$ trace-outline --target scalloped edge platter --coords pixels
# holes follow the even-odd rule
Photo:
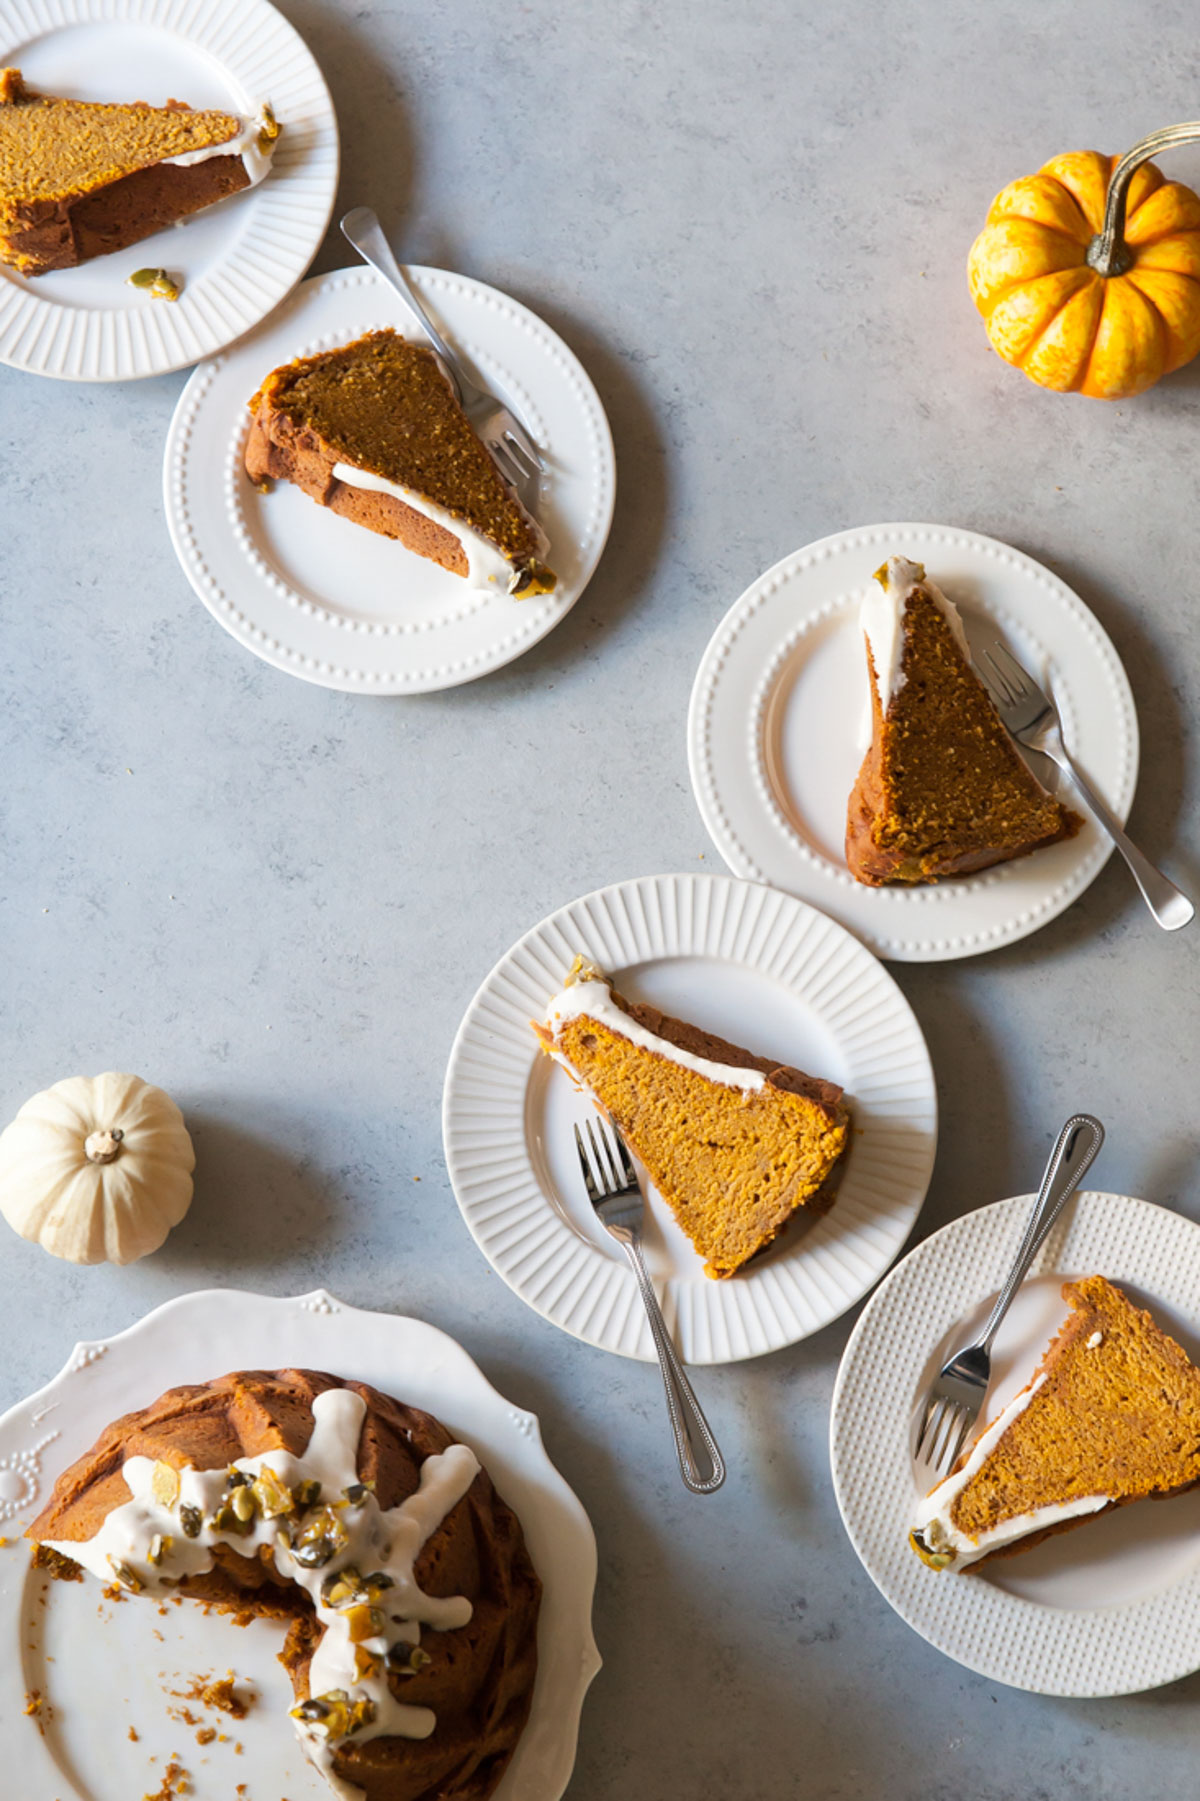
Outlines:
[[[447,1066],[442,1128],[448,1168],[463,1218],[485,1257],[519,1297],[554,1324],[597,1347],[650,1362],[655,1355],[638,1288],[623,1254],[599,1226],[583,1197],[570,1126],[590,1116],[591,1103],[552,1060],[541,1054],[529,1022],[541,1016],[578,953],[596,962],[630,995],[845,1086],[853,1112],[851,1148],[834,1207],[817,1222],[794,1221],[773,1248],[736,1277],[715,1282],[649,1183],[645,1245],[650,1271],[682,1357],[691,1364],[731,1362],[776,1350],[819,1330],[859,1300],[891,1264],[911,1230],[925,1196],[936,1150],[936,1095],[929,1057],[918,1023],[891,976],[847,931],[809,906],[773,889],[698,873],[644,878],[600,890],[560,909],[526,934],[487,977],[464,1016]]]
[[[249,399],[272,368],[293,358],[333,347],[380,326],[407,327],[403,301],[373,270],[361,265],[305,281],[282,308],[224,356],[196,370],[181,395],[168,436],[164,469],[165,510],[174,548],[193,588],[218,621],[242,646],[280,670],[352,694],[395,695],[439,690],[478,678],[523,654],[563,620],[590,580],[606,543],[615,501],[615,461],[611,435],[597,391],[571,350],[536,315],[501,293],[468,277],[410,265],[407,271],[431,315],[492,389],[510,400],[545,452],[549,466],[537,510],[551,540],[550,560],[560,579],[554,593],[519,601],[501,593],[473,590],[459,577],[318,505],[291,484],[278,481],[267,494],[258,493],[242,467]]]
[[[455,1340],[420,1320],[354,1309],[323,1291],[286,1299],[221,1289],[178,1296],[109,1340],[78,1344],[59,1376],[0,1418],[0,1528],[10,1542],[0,1554],[0,1628],[7,1643],[7,1693],[0,1711],[0,1754],[30,1797],[114,1801],[158,1787],[172,1755],[187,1768],[191,1801],[226,1801],[239,1780],[251,1796],[289,1794],[291,1801],[327,1801],[331,1791],[304,1758],[285,1715],[291,1688],[275,1660],[282,1638],[278,1624],[258,1621],[246,1629],[194,1605],[164,1608],[100,1601],[98,1585],[55,1582],[32,1570],[19,1535],[40,1509],[56,1476],[92,1444],[106,1424],[176,1385],[199,1382],[237,1368],[310,1367],[365,1381],[438,1415],[476,1451],[519,1518],[545,1590],[539,1632],[539,1666],[530,1718],[495,1801],[559,1801],[572,1772],[582,1700],[600,1664],[590,1625],[598,1555],[587,1514],[545,1453],[536,1416],[506,1402]],[[243,1722],[215,1716],[228,1737],[201,1749],[169,1698],[197,1673],[228,1665],[260,1691],[259,1703]],[[42,1694],[38,1718],[25,1717],[22,1694]]]
[[[1033,1201],[1029,1194],[997,1202],[951,1222],[912,1250],[872,1296],[849,1339],[835,1385],[830,1424],[831,1470],[842,1521],[864,1568],[893,1610],[936,1649],[984,1677],[1035,1693],[1080,1697],[1120,1696],[1175,1681],[1200,1667],[1200,1491],[1113,1512],[1012,1558],[998,1560],[977,1573],[930,1572],[906,1545],[913,1508],[922,1489],[912,1462],[916,1408],[932,1377],[964,1333],[981,1325],[1015,1253]],[[1068,1310],[1060,1292],[1061,1281],[1099,1272],[1123,1287],[1195,1353],[1200,1324],[1200,1226],[1172,1210],[1123,1195],[1086,1191],[1070,1203],[1035,1262],[997,1339],[986,1413],[991,1417],[1025,1384]]]
[[[742,877],[771,883],[826,910],[884,959],[927,961],[952,959],[998,948],[1036,931],[1072,904],[1099,873],[1113,847],[1088,816],[1076,838],[972,876],[931,885],[869,888],[852,880],[842,852],[845,805],[869,736],[869,698],[857,611],[875,568],[893,552],[918,560],[961,606],[969,637],[983,645],[1000,632],[1026,666],[1053,687],[1071,749],[1122,822],[1132,807],[1140,743],[1131,689],[1114,647],[1091,612],[1054,574],[1024,554],[976,532],[929,524],[873,525],[824,537],[776,564],[747,589],[718,626],[700,662],[688,712],[688,756],[694,795],[708,832],[728,867]],[[1038,773],[1052,787],[1058,776],[1040,759]],[[1062,798],[1077,805],[1065,783]]]
[[[339,173],[338,131],[331,98],[315,60],[294,27],[264,0],[52,0],[0,0],[0,65],[17,61],[34,87],[83,99],[162,103],[179,94],[195,107],[224,107],[248,115],[269,98],[285,130],[263,183],[120,252],[30,280],[0,264],[0,362],[31,373],[75,381],[106,381],[148,377],[179,369],[212,355],[261,321],[298,282],[322,241],[331,215]],[[162,265],[183,285],[175,303],[159,302],[128,285],[128,276],[140,267]]]

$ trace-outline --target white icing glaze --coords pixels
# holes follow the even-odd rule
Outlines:
[[[1085,1348],[1092,1349],[1098,1348],[1103,1339],[1103,1334],[1101,1330],[1096,1330],[1087,1338]]]
[[[971,1481],[1015,1419],[1026,1409],[1046,1379],[1040,1374],[1030,1386],[1014,1397],[980,1437],[963,1467],[946,1478],[921,1501],[912,1524],[933,1553],[954,1552],[954,1561],[946,1567],[959,1571],[992,1552],[1033,1533],[1062,1522],[1099,1511],[1110,1503],[1106,1495],[1086,1496],[1062,1503],[1050,1504],[1004,1521],[974,1539],[955,1526],[950,1517],[958,1496]]]
[[[767,1080],[760,1071],[716,1062],[693,1054],[656,1035],[630,1017],[612,998],[609,985],[599,978],[569,984],[550,1002],[545,1023],[554,1035],[567,1020],[585,1016],[596,1020],[640,1047],[656,1053],[712,1081],[748,1092],[759,1091]],[[567,1069],[572,1068],[566,1058],[554,1053]]]
[[[301,1563],[279,1533],[282,1519],[255,1516],[244,1536],[215,1526],[211,1516],[227,1495],[228,1468],[179,1471],[180,1491],[169,1507],[153,1497],[154,1462],[144,1456],[127,1459],[122,1471],[132,1499],[109,1512],[98,1532],[88,1541],[45,1541],[107,1583],[119,1579],[115,1565],[125,1565],[148,1595],[164,1593],[184,1575],[202,1575],[213,1567],[213,1546],[222,1542],[247,1557],[269,1547],[278,1573],[305,1589],[325,1630],[310,1667],[310,1690],[315,1698],[343,1689],[352,1701],[370,1701],[375,1715],[353,1735],[353,1743],[382,1734],[421,1739],[435,1731],[436,1717],[430,1709],[406,1704],[394,1698],[383,1666],[376,1675],[356,1675],[356,1649],[384,1658],[394,1644],[418,1646],[423,1625],[440,1632],[467,1625],[473,1610],[466,1597],[437,1598],[425,1594],[415,1581],[414,1566],[424,1544],[469,1488],[481,1466],[467,1446],[456,1444],[422,1462],[418,1491],[392,1510],[384,1512],[371,1492],[338,1510],[347,1534],[347,1545],[318,1568]],[[362,1397],[349,1389],[330,1389],[314,1397],[312,1435],[301,1458],[281,1449],[239,1459],[231,1466],[253,1477],[268,1469],[289,1489],[308,1479],[321,1483],[321,1505],[340,1501],[357,1481],[357,1450],[366,1408]],[[329,1607],[320,1597],[324,1582],[349,1565],[362,1576],[383,1572],[392,1579],[376,1603],[387,1621],[378,1635],[352,1643],[347,1605]],[[335,1775],[331,1765],[339,1742],[319,1725],[292,1717],[305,1752],[344,1801],[353,1801],[361,1792]],[[198,1507],[204,1523],[195,1538],[183,1533],[180,1510],[186,1506]],[[156,1566],[149,1556],[158,1535],[170,1540]]]
[[[944,615],[964,655],[969,661],[970,654],[959,611],[934,582],[925,577],[921,565],[899,556],[887,559],[882,581],[876,580],[863,600],[860,619],[872,662],[881,705],[885,713],[895,695],[904,684],[905,678],[901,667],[904,643],[903,617],[909,597],[918,586],[922,587]]]
[[[261,143],[263,120],[261,115],[257,120],[243,119],[241,132],[229,140],[162,159],[166,165],[191,168],[219,156],[235,155],[240,157],[246,170],[251,188],[261,182],[270,170],[276,142]]]
[[[356,488],[391,495],[451,533],[460,542],[468,562],[467,582],[470,587],[482,589],[496,584],[506,592],[514,575],[513,566],[496,545],[447,510],[414,491],[358,466],[337,462],[333,470],[334,478]]]

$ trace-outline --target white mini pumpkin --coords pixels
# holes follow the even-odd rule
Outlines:
[[[0,1213],[17,1232],[56,1256],[78,1263],[130,1263],[157,1249],[188,1210],[192,1195],[193,1147],[179,1108],[163,1090],[133,1075],[110,1072],[93,1078],[71,1077],[32,1097],[0,1136]]]

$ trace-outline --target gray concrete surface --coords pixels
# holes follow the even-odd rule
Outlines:
[[[1114,406],[1042,394],[991,355],[965,289],[964,257],[995,190],[1061,149],[1123,149],[1149,129],[1197,114],[1195,9],[1164,0],[1150,22],[1111,0],[935,4],[611,0],[612,4],[284,0],[329,77],[345,134],[341,205],[373,200],[407,256],[482,276],[535,306],[575,347],[601,390],[617,440],[621,487],[610,548],[590,591],[561,629],[508,671],[445,695],[385,703],[331,694],[268,670],[221,633],[176,568],[161,513],[160,448],[184,376],[118,387],[72,387],[0,370],[0,528],[4,549],[2,1115],[64,1073],[132,1066],[170,1089],[192,1123],[199,1159],[196,1205],[162,1252],[132,1270],[71,1270],[2,1232],[4,1402],[48,1379],[77,1337],[109,1334],[173,1293],[218,1282],[284,1293],[322,1282],[359,1305],[419,1313],[461,1338],[499,1387],[541,1415],[549,1448],[592,1512],[601,1548],[596,1630],[607,1661],[585,1713],[572,1801],[786,1801],[1083,1801],[1190,1793],[1200,1744],[1200,1676],[1141,1698],[1076,1704],[1020,1694],[972,1677],[920,1642],[877,1596],[842,1534],[828,1478],[826,1413],[849,1318],[780,1356],[703,1376],[703,1393],[733,1469],[718,1499],[688,1500],[670,1467],[656,1373],[581,1347],[526,1310],[480,1260],[461,1223],[441,1163],[439,1107],[444,1060],[463,1007],[496,956],[552,906],[635,873],[719,866],[689,795],[682,727],[693,671],[715,622],[757,571],[814,536],[882,518],[940,519],[993,533],[1044,560],[1076,587],[1110,632],[1132,677],[1144,740],[1135,835],[1184,880],[1200,880],[1195,707],[1200,694],[1196,482],[1200,363],[1136,402]],[[1111,865],[1078,906],[1025,944],[961,965],[896,970],[932,1045],[944,1112],[941,1153],[920,1230],[1029,1184],[1064,1112],[1086,1105],[1111,1128],[1097,1182],[1200,1214],[1194,1059],[1199,933],[1167,941],[1148,922],[1121,867]],[[1200,151],[1168,166],[1200,179]],[[348,260],[331,238],[316,269]]]

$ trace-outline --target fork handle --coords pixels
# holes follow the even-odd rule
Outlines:
[[[1105,1137],[1103,1125],[1094,1116],[1076,1113],[1062,1128],[1047,1164],[1039,1191],[1015,1260],[977,1343],[989,1353],[997,1331],[1036,1255],[1059,1216],[1065,1203],[1075,1191],[1100,1150]]]
[[[389,283],[400,296],[439,356],[446,364],[462,399],[464,380],[455,356],[424,310],[412,286],[396,258],[373,209],[361,207],[352,210],[340,221],[343,234],[369,265]]]
[[[1150,911],[1162,929],[1173,932],[1185,926],[1194,918],[1195,906],[1130,840],[1118,821],[1088,782],[1064,748],[1061,752],[1045,750],[1069,777],[1083,799],[1124,859]]]
[[[671,1426],[683,1481],[691,1492],[703,1495],[715,1492],[724,1483],[726,1472],[723,1459],[675,1349],[666,1325],[638,1243],[630,1239],[621,1241],[634,1271],[646,1310],[661,1369]]]

